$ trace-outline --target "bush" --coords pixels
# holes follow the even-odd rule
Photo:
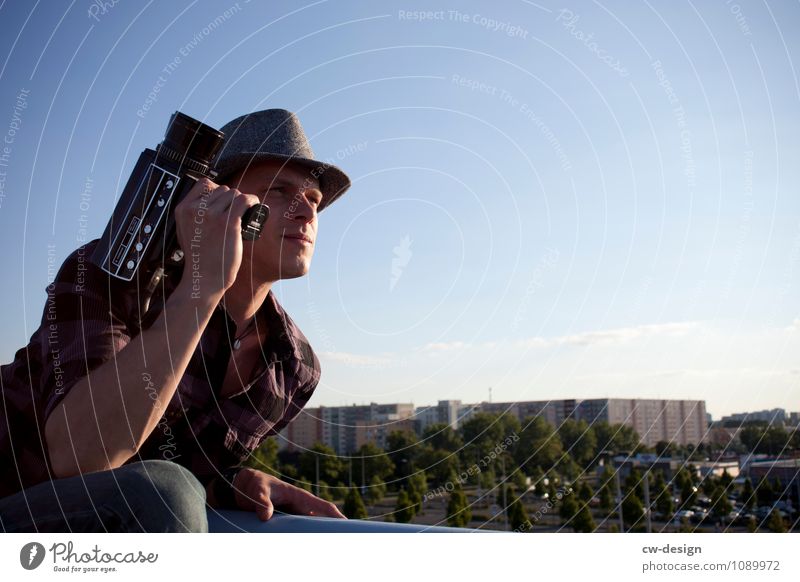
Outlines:
[[[343,512],[348,519],[366,519],[368,515],[361,496],[355,487],[350,487],[345,498]]]

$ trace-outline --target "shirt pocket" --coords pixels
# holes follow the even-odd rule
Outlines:
[[[231,452],[240,457],[245,456],[257,448],[264,439],[271,428],[277,424],[284,416],[287,404],[287,396],[281,384],[270,381],[275,378],[268,372],[261,380],[253,385],[245,392],[225,400],[222,404],[223,419],[227,426],[225,445]]]

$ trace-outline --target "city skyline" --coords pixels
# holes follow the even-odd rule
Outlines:
[[[329,408],[337,408],[376,405],[380,406],[400,404],[411,404],[414,408],[414,417],[416,417],[422,409],[435,407],[443,402],[457,402],[464,406],[478,409],[483,405],[515,404],[530,401],[498,401],[486,400],[467,402],[460,399],[442,400],[434,402],[427,402],[419,403],[411,401],[401,402],[378,402],[374,401],[366,402],[353,402],[342,404],[325,405],[321,404],[310,404],[308,408],[312,409]],[[796,416],[800,415],[800,403],[795,411],[791,406],[781,406],[770,409],[762,409],[746,411],[736,411],[725,415],[713,414],[711,410],[705,409],[712,422],[727,421],[769,421],[768,417],[773,416],[778,412],[783,412],[790,422]],[[553,398],[548,401],[553,402],[564,400],[571,400],[580,401],[590,399],[578,397],[572,398]],[[612,398],[606,396],[592,399],[601,400]],[[642,400],[634,397],[629,400]],[[675,399],[662,399],[666,401]]]

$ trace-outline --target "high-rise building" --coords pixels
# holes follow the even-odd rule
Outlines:
[[[420,434],[424,433],[425,429],[430,425],[442,423],[449,425],[452,429],[457,429],[461,420],[468,412],[469,407],[465,407],[460,400],[440,400],[437,405],[431,406],[417,407],[414,414],[416,425],[416,431]]]
[[[769,424],[783,425],[787,419],[786,411],[782,407],[769,410],[764,410],[753,412],[735,413],[728,416],[724,416],[721,420],[723,423],[728,422],[735,422],[758,421],[766,422]]]
[[[540,416],[556,427],[568,418],[590,422],[601,421],[629,426],[638,433],[644,445],[653,446],[661,440],[682,445],[697,444],[708,439],[708,425],[704,400],[668,400],[607,398],[602,399],[565,399],[561,400],[482,403],[474,405],[466,405],[457,400],[439,401],[437,405],[416,408],[410,403],[376,404],[310,408],[305,410],[281,432],[279,446],[291,451],[310,449],[317,441],[328,445],[341,455],[351,454],[368,442],[385,449],[387,436],[394,431],[413,431],[421,435],[428,426],[444,422],[455,429],[475,411],[516,415],[521,421],[530,416]]]
[[[297,451],[301,452],[309,449],[315,444],[319,442],[323,442],[322,430],[323,426],[320,407],[303,409],[297,417],[282,430],[278,438],[279,449],[293,452]]]
[[[332,448],[340,455],[350,454],[358,450],[364,443],[371,442],[382,448],[386,448],[386,437],[393,431],[414,431],[414,406],[410,403],[378,404],[372,403],[368,405],[356,405],[336,407],[322,407],[306,409],[280,433],[280,446],[289,450],[302,450],[310,448],[315,442],[320,442]]]
[[[480,404],[480,410],[488,412],[514,414],[522,421],[529,416],[541,416],[556,427],[567,419],[584,420],[590,423],[597,421],[605,421],[611,424],[621,424],[632,427],[639,435],[643,444],[653,446],[660,441],[671,442],[682,445],[699,443],[705,440],[708,427],[704,400],[670,400],[606,398],[581,400],[575,399],[540,401],[485,403]]]

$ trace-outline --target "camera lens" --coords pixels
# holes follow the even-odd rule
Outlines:
[[[214,158],[224,142],[224,134],[209,126],[180,112],[175,112],[171,117],[162,145],[171,150],[178,153],[183,157],[189,158],[206,166],[211,166]]]

